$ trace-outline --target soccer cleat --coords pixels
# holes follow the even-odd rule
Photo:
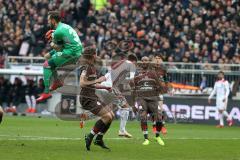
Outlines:
[[[163,135],[167,134],[167,129],[164,127],[162,127],[161,131]]]
[[[223,128],[225,126],[221,125],[217,125],[216,128]]]
[[[155,135],[156,132],[156,126],[153,126],[152,131]]]
[[[128,138],[132,138],[132,135],[126,131],[124,132],[119,131],[119,134],[117,135],[122,136]]]
[[[232,126],[233,124],[233,120],[228,120],[228,126]]]
[[[92,139],[85,135],[85,145],[87,150],[90,151],[90,147],[92,142]]]
[[[30,113],[36,113],[36,109],[35,108],[31,108],[30,111]]]
[[[53,96],[49,93],[42,93],[40,97],[36,100],[37,102],[38,103],[48,99],[52,97]]]
[[[79,124],[80,128],[84,128],[84,121],[80,121],[80,126]]]
[[[132,135],[126,131],[125,132],[125,137],[128,138],[132,138]]]
[[[150,141],[147,139],[146,138],[142,144],[142,145],[146,145],[145,146],[150,144]]]
[[[31,113],[31,108],[28,108],[28,110],[27,108],[25,112],[27,113]]]
[[[50,87],[50,91],[53,91],[63,86],[63,83],[60,81],[54,81],[52,85]]]
[[[119,131],[119,134],[117,135],[121,136],[125,136],[124,133],[124,132]]]
[[[158,143],[159,144],[163,146],[165,145],[164,141],[160,138],[162,137],[157,137],[155,138]]]
[[[97,145],[103,148],[104,149],[109,149],[107,150],[111,149],[105,145],[102,139],[100,140],[95,139],[94,144],[95,145]]]

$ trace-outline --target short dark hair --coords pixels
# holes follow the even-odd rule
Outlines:
[[[156,57],[160,57],[163,61],[163,57],[162,54],[158,53],[155,53],[154,55],[155,59]]]
[[[126,54],[125,54],[121,52],[119,53],[118,53],[111,58],[114,60],[122,60],[126,58]]]
[[[134,62],[132,61],[136,61],[137,63],[138,59],[137,56],[134,54],[129,54],[128,56],[128,60]]]
[[[219,71],[218,74],[223,74],[224,76],[224,72],[223,71]]]
[[[82,54],[84,59],[92,59],[93,57],[96,53],[96,48],[93,46],[86,46],[88,47],[84,47],[84,50]]]
[[[49,11],[48,14],[49,15],[51,19],[53,19],[57,22],[61,21],[61,19],[60,15],[58,11]]]

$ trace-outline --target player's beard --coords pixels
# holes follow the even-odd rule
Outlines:
[[[143,70],[147,70],[149,65],[150,64],[142,64],[142,66]]]
[[[148,67],[148,65],[143,65],[142,67],[144,71],[147,71]]]
[[[52,24],[48,24],[48,26],[50,30],[53,29],[54,29],[54,24],[50,23]]]

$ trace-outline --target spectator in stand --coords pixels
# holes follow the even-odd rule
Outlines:
[[[6,102],[6,101],[7,93],[6,95],[7,89],[7,85],[5,79],[2,77],[0,77],[0,106],[5,106],[2,104]]]
[[[16,109],[21,102],[22,102],[24,95],[24,90],[21,79],[17,77],[16,77],[13,84],[7,89],[11,88],[10,89],[8,93],[8,107],[6,108],[6,112],[16,112]]]
[[[4,109],[7,104],[8,104],[9,100],[9,89],[11,86],[10,82],[2,77],[0,77],[0,107],[1,105]]]
[[[37,97],[38,95],[39,97],[41,93],[43,93],[45,86],[44,88],[44,83],[42,77],[40,80],[39,78],[38,84],[36,90]]]

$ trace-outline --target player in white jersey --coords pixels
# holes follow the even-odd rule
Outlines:
[[[120,55],[119,55],[114,58],[112,63],[111,68],[107,74],[105,75],[106,79],[106,81],[101,83],[101,85],[106,85],[104,86],[112,87],[112,91],[110,94],[105,91],[98,92],[99,97],[106,103],[109,103],[109,101],[115,105],[119,108],[120,120],[120,125],[119,136],[124,136],[130,138],[133,136],[127,132],[126,129],[126,125],[129,115],[130,108],[129,105],[126,100],[124,95],[122,95],[121,90],[119,87],[121,85],[126,84],[129,80],[134,78],[135,73],[136,69],[135,64],[137,61],[137,59],[135,55],[129,55],[126,60],[126,58],[124,58]]]
[[[211,102],[212,97],[216,94],[216,107],[218,108],[219,114],[219,116],[220,124],[216,127],[220,128],[224,127],[224,116],[228,117],[227,118],[228,124],[230,126],[232,126],[233,122],[231,117],[229,115],[226,110],[227,110],[228,97],[230,92],[230,86],[227,80],[224,79],[224,74],[221,70],[218,74],[218,81],[215,82],[213,91],[211,93],[208,99],[209,105]]]

